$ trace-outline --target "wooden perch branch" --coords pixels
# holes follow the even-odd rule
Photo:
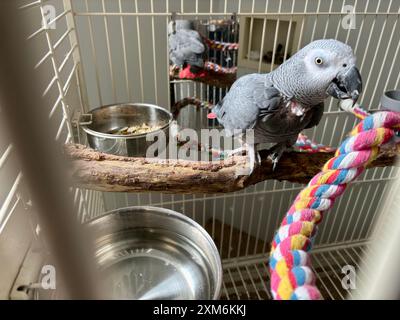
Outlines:
[[[204,108],[211,109],[214,105],[210,103],[201,100],[195,97],[188,97],[178,101],[171,107],[171,111],[175,119],[177,118],[181,110],[182,109],[189,105],[194,105],[197,109]]]
[[[218,73],[211,71],[207,71],[207,72],[206,76],[198,78],[192,79],[187,79],[193,81],[200,82],[213,86],[220,88],[228,88],[232,86],[232,85],[236,80],[236,74],[229,73],[225,74]],[[170,80],[186,80],[184,79],[179,78],[179,70],[170,68]]]
[[[236,191],[265,180],[272,179],[301,183],[307,183],[320,169],[327,160],[332,157],[334,153],[316,153],[288,152],[283,155],[276,169],[272,172],[272,166],[266,151],[260,151],[262,161],[261,166],[256,167],[253,173],[249,176],[237,175],[237,170],[246,167],[246,156],[235,156],[224,161],[208,162],[199,162],[180,160],[168,160],[122,157],[98,152],[82,145],[70,144],[65,146],[66,155],[71,159],[70,173],[78,186],[89,189],[114,192],[134,192],[157,191],[169,193],[185,193],[189,194],[202,193],[223,193]],[[376,167],[393,166],[400,151],[400,145],[381,152],[379,156],[369,167]]]

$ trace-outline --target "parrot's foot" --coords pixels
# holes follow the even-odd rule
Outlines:
[[[291,147],[286,146],[286,144],[278,144],[269,149],[270,154],[269,152],[268,159],[270,159],[272,162],[272,170],[275,171],[277,165],[280,159],[285,151],[291,150]]]
[[[227,158],[237,155],[242,155],[248,152],[246,148],[247,147],[242,146],[242,147],[237,148],[233,150],[226,151],[226,156]]]

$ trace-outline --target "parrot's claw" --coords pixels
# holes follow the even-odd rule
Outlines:
[[[291,145],[289,144],[284,143],[286,144],[281,143],[283,144],[276,144],[276,145],[269,149],[269,153],[268,158],[269,159],[272,161],[272,168],[273,172],[275,170],[280,159],[285,151],[288,151],[292,149]]]
[[[256,161],[257,159],[256,163],[258,164],[261,164],[261,157],[258,151],[254,152],[256,153]]]
[[[275,171],[277,165],[279,160],[281,157],[283,152],[277,153],[279,152],[275,152],[271,154],[267,157],[272,161],[272,170]]]
[[[248,175],[251,175],[253,172],[255,167],[261,164],[261,158],[258,151],[255,150],[253,146],[253,149],[250,148],[248,155],[249,157],[249,168]]]
[[[239,147],[239,148],[232,150],[226,151],[226,156],[227,158],[237,155],[242,155],[246,153],[247,153],[247,149],[244,147]]]

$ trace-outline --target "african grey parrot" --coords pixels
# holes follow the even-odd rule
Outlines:
[[[199,33],[193,29],[193,22],[186,20],[176,20],[170,22],[168,26],[169,50],[169,56],[172,63],[180,67],[184,68],[188,66],[193,74],[199,73],[204,68],[204,61],[206,56],[205,51],[205,46]]]
[[[228,134],[242,137],[243,142],[247,147],[250,158],[250,170],[253,171],[254,165],[259,156],[255,149],[259,143],[277,143],[269,150],[274,169],[283,152],[295,144],[298,135],[302,130],[316,126],[322,118],[324,109],[324,101],[329,95],[339,99],[353,99],[355,104],[362,89],[361,75],[355,65],[355,57],[350,46],[335,40],[317,40],[307,45],[273,71],[267,74],[249,74],[238,79],[224,98],[214,107],[213,112]],[[247,144],[242,132],[247,129],[254,129],[254,142]]]

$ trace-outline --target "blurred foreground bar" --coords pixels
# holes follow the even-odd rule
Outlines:
[[[73,200],[65,170],[64,160],[61,153],[61,146],[55,142],[56,130],[49,121],[44,109],[45,102],[37,85],[40,81],[33,67],[34,47],[34,42],[25,40],[29,31],[24,20],[19,16],[18,1],[12,0],[1,0],[0,5],[0,25],[2,44],[0,52],[0,111],[11,137],[19,158],[24,180],[30,190],[31,195],[38,217],[41,228],[55,261],[57,278],[57,284],[61,278],[65,286],[67,297],[74,299],[93,299],[101,297],[97,288],[96,269],[93,257],[93,252],[90,246],[91,240],[87,232],[82,232],[83,227],[77,221],[73,205]]]

